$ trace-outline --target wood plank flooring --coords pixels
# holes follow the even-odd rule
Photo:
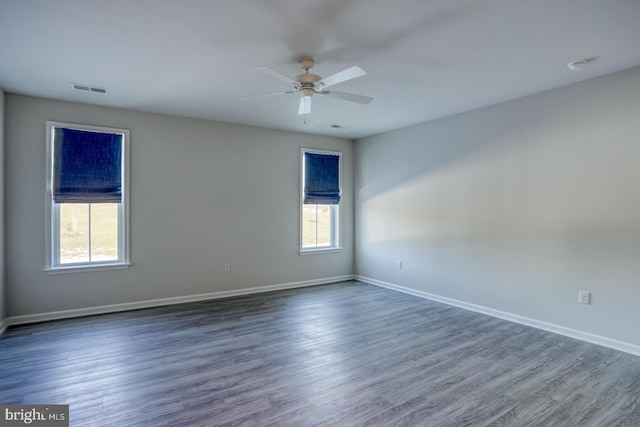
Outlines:
[[[38,324],[10,328],[0,340],[0,403],[70,404],[71,426],[530,426],[640,426],[640,358],[620,352],[358,282],[343,283]]]

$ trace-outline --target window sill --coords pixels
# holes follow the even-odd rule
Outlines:
[[[323,253],[331,253],[340,252],[344,250],[344,248],[340,247],[332,247],[330,248],[315,248],[303,249],[299,250],[299,254],[302,255],[316,254]]]
[[[132,264],[127,262],[128,263],[107,264],[85,265],[68,266],[51,268],[47,268],[43,270],[47,275],[55,274],[59,274],[74,273],[83,272],[98,271],[111,270],[128,269]]]

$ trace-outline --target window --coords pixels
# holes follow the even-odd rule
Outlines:
[[[47,256],[47,271],[60,271],[86,269],[123,267],[129,265],[128,246],[128,146],[129,130],[53,122],[47,121],[47,128]]]
[[[317,251],[339,249],[340,245],[339,223],[341,159],[341,153],[336,152],[302,149],[301,154],[302,185],[301,204],[301,238],[300,247],[301,253]]]

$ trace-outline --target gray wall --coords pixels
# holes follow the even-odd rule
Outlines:
[[[8,316],[15,316],[130,302],[314,280],[353,274],[353,142],[339,139],[85,105],[6,94],[6,215],[6,273]],[[130,269],[53,275],[44,274],[45,120],[52,120],[131,129],[131,256],[133,265]],[[302,256],[298,254],[299,236],[300,147],[343,151],[344,171],[343,237],[345,250],[338,253]],[[224,263],[231,263],[231,272],[224,273]]]
[[[356,274],[380,281],[634,344],[640,345],[640,261],[640,67],[560,89],[356,141]],[[579,289],[592,292],[592,305],[579,305],[577,299]],[[396,260],[404,261],[403,269],[396,269]]]
[[[5,117],[4,113],[5,97],[4,91],[0,90],[0,199],[1,203],[0,214],[0,331],[6,315],[5,298],[5,285],[4,262],[5,243],[4,242],[4,212],[5,208],[4,195],[4,129]]]

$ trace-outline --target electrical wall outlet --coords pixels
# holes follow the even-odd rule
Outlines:
[[[224,265],[224,272],[226,272],[226,273],[230,272],[231,269],[230,264],[228,264],[228,263]]]
[[[397,260],[396,263],[396,268],[398,269],[402,269],[403,265],[403,264],[402,260]]]
[[[585,291],[579,291],[578,303],[583,304],[590,305],[591,303],[591,295],[589,292]]]

